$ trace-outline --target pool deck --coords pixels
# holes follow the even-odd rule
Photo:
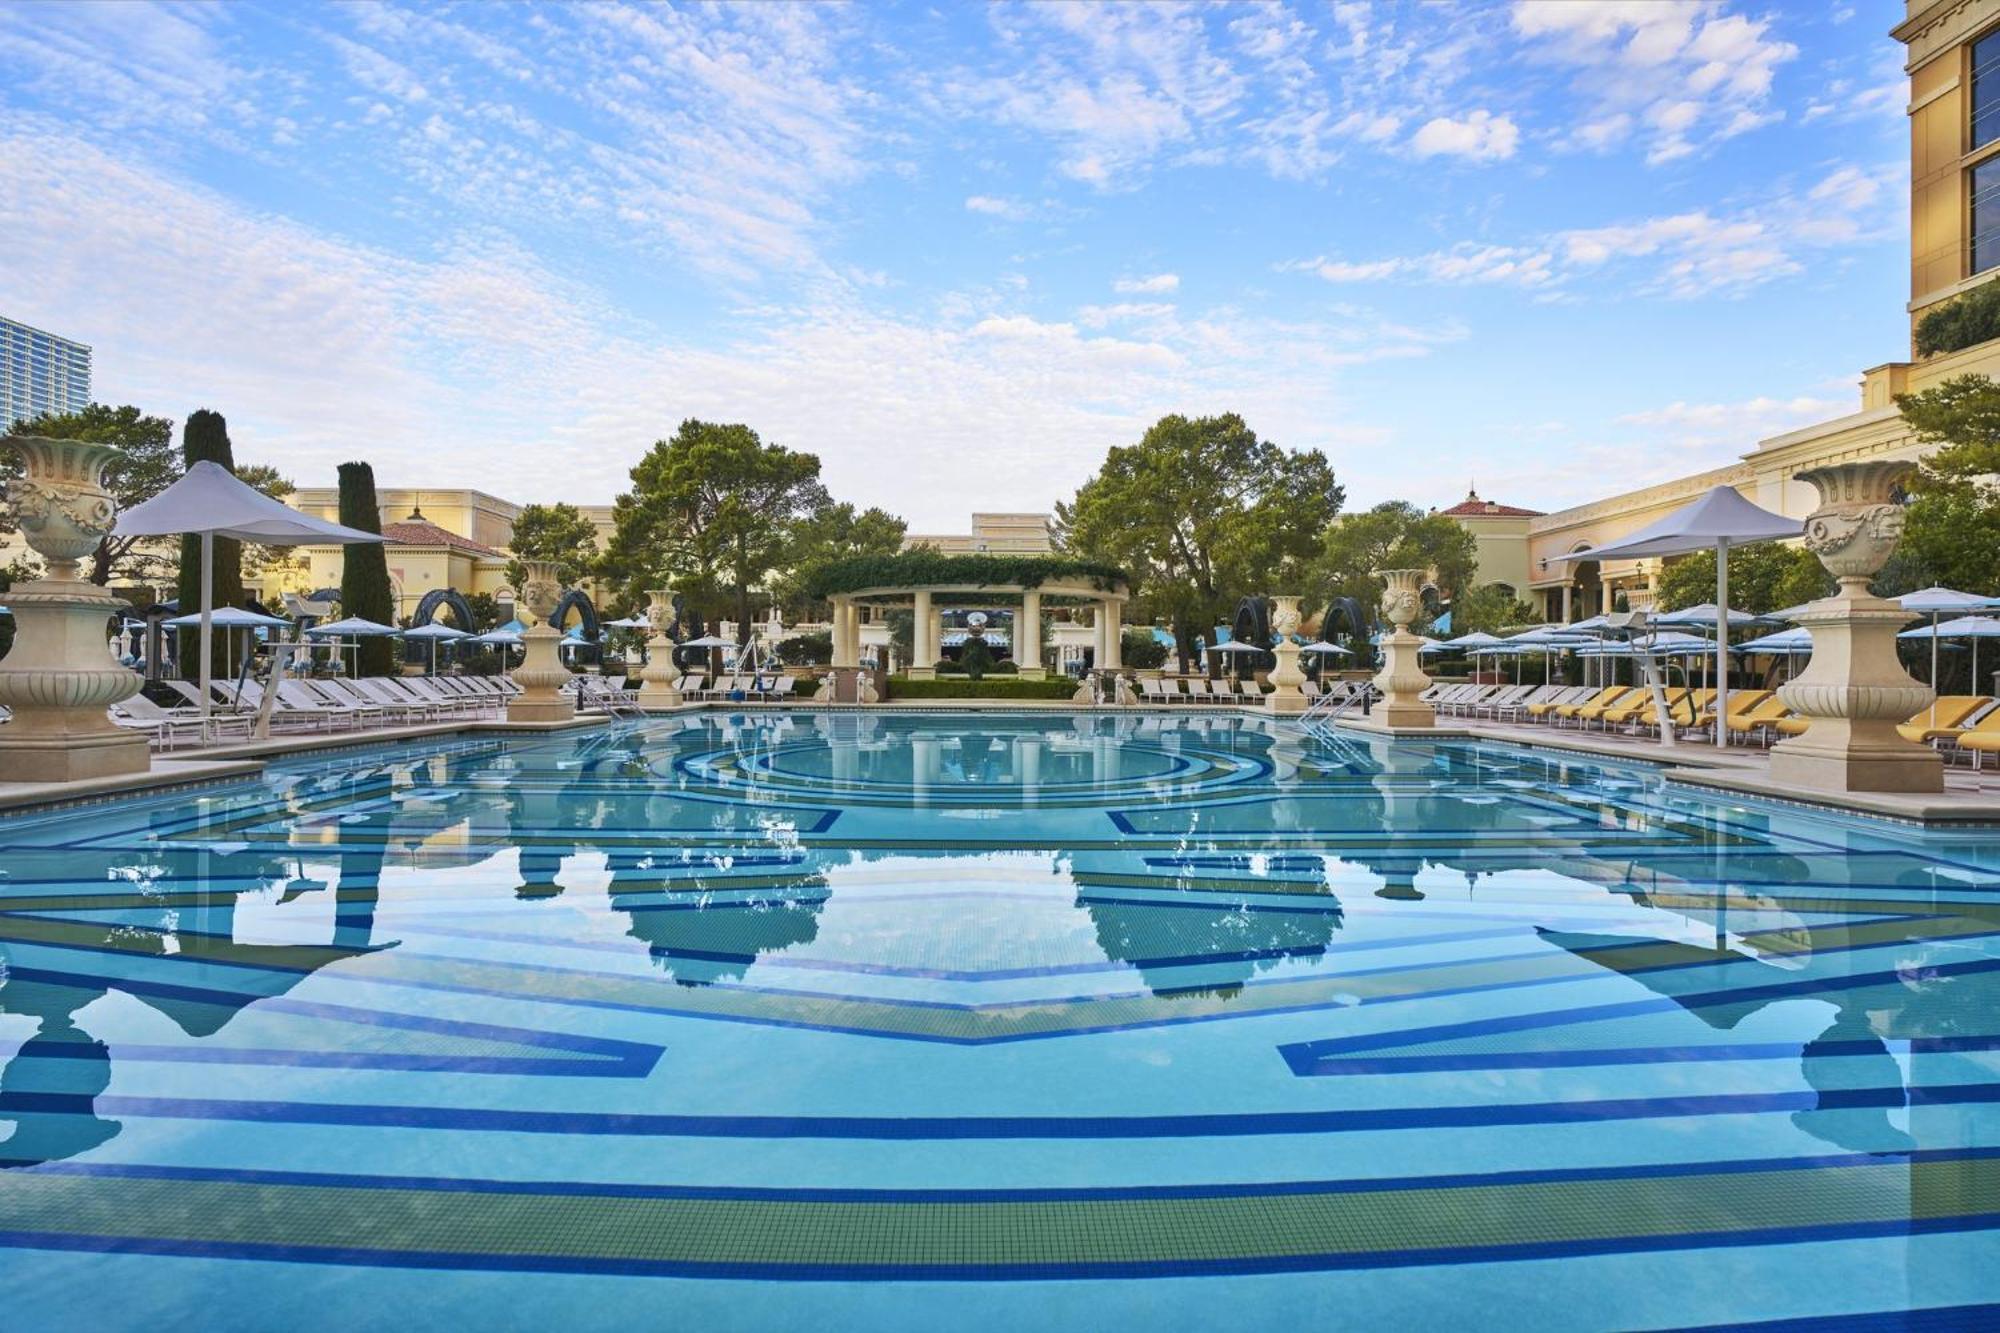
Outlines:
[[[1944,793],[1924,795],[1808,793],[1770,781],[1767,751],[1751,747],[1719,748],[1699,741],[1681,741],[1669,750],[1652,738],[1462,718],[1444,719],[1432,728],[1389,727],[1364,716],[1341,718],[1340,729],[1389,739],[1488,741],[1662,768],[1669,782],[1714,793],[1730,793],[1788,804],[1938,827],[2000,826],[2000,765],[1987,776],[1947,765]],[[155,755],[149,772],[68,783],[0,783],[0,813],[88,803],[253,778],[272,760],[296,755],[429,739],[557,732],[606,726],[615,718],[592,712],[562,722],[522,723],[496,719],[460,720],[357,731],[298,733]],[[703,701],[647,711],[650,717],[663,717],[716,711],[961,712],[1097,712],[1145,716],[1159,715],[1273,717],[1255,707],[1191,707],[1080,705],[1064,700],[960,700],[903,700],[877,705]]]

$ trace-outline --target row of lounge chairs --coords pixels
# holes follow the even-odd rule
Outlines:
[[[1609,731],[1655,732],[1660,724],[1658,706],[1649,687],[1443,685],[1426,692],[1426,697],[1440,713]],[[1944,696],[1897,727],[1906,740],[1970,756],[1976,769],[1983,753],[2000,753],[2000,700],[1987,696]],[[1808,721],[1794,714],[1771,689],[1732,689],[1722,723],[1731,738],[1764,745],[1806,732]],[[1678,734],[1714,735],[1716,690],[1670,686],[1663,690],[1669,722]]]
[[[1184,705],[1231,704],[1261,700],[1261,691],[1257,683],[1196,677],[1183,680],[1178,678],[1143,678],[1138,681],[1141,700],[1148,703]]]
[[[273,733],[353,731],[392,725],[414,725],[459,719],[498,716],[518,687],[503,677],[436,677],[287,679],[277,683],[270,720]],[[249,739],[263,702],[263,686],[256,682],[214,681],[210,715],[202,719],[199,687],[193,682],[166,680],[159,683],[184,701],[169,707],[141,695],[111,707],[115,724],[146,733],[156,749],[172,749],[184,744]]]

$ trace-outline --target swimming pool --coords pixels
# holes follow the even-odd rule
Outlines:
[[[365,750],[277,763],[258,781],[0,822],[0,1234],[8,1327],[407,1327],[421,1316],[493,1326],[1194,1328],[1408,1326],[1467,1309],[1542,1327],[1652,1327],[1953,1308],[2000,1300],[2000,833],[1933,834],[1666,789],[1650,771],[1483,743],[1322,742],[1247,716],[806,713],[674,718],[608,730]]]

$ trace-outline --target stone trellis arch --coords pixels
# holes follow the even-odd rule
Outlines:
[[[439,588],[427,592],[419,602],[414,613],[413,627],[420,627],[431,623],[440,608],[449,610],[455,622],[454,627],[470,633],[479,632],[470,606],[463,594],[452,588]]]

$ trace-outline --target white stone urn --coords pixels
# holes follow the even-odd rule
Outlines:
[[[677,687],[682,674],[674,660],[675,644],[667,632],[674,619],[673,596],[671,588],[648,589],[650,633],[647,643],[648,660],[642,671],[638,702],[643,708],[668,708],[680,706],[684,699]]]
[[[1380,615],[1394,627],[1392,632],[1383,636],[1381,647],[1385,664],[1372,681],[1384,698],[1375,715],[1388,727],[1432,727],[1435,723],[1434,710],[1419,697],[1431,682],[1421,668],[1419,652],[1423,641],[1407,628],[1422,612],[1422,582],[1426,571],[1420,568],[1401,568],[1374,571],[1386,584],[1380,603]]]
[[[510,674],[523,689],[508,703],[509,722],[551,723],[569,721],[574,715],[574,699],[560,691],[573,674],[561,663],[559,649],[561,633],[547,622],[560,597],[561,586],[557,565],[547,561],[526,561],[520,597],[530,611],[531,623],[523,635],[524,661]]]
[[[1897,658],[1895,633],[1910,618],[1896,603],[1874,597],[1868,584],[1892,554],[1903,530],[1903,513],[1893,498],[1895,487],[1915,469],[1914,462],[1878,460],[1816,468],[1797,475],[1819,489],[1821,503],[1805,521],[1804,544],[1839,581],[1837,594],[1813,603],[1796,619],[1812,633],[1813,653],[1806,670],[1778,690],[1779,698],[1809,724],[1804,734],[1780,742],[1772,751],[1769,779],[1780,787],[1836,793],[1863,792],[1931,793],[1943,791],[1942,757],[1935,749],[1903,739],[1895,727],[1932,702],[1933,690],[1908,675]]]
[[[12,709],[14,719],[0,731],[0,776],[16,781],[59,782],[143,772],[150,766],[144,735],[112,724],[105,709],[138,693],[143,683],[137,673],[119,664],[109,653],[107,621],[128,604],[81,577],[80,564],[113,528],[117,509],[102,477],[120,451],[107,445],[15,435],[4,440],[24,459],[25,476],[8,484],[6,498],[29,546],[48,563],[48,576],[16,586],[6,597],[17,624],[14,645],[0,664],[0,704]]]
[[[1273,651],[1276,661],[1269,678],[1274,690],[1265,698],[1266,706],[1274,713],[1303,713],[1310,704],[1302,690],[1305,676],[1299,665],[1300,645],[1295,641],[1302,619],[1300,608],[1301,598],[1296,595],[1274,595],[1270,626],[1274,638]]]

